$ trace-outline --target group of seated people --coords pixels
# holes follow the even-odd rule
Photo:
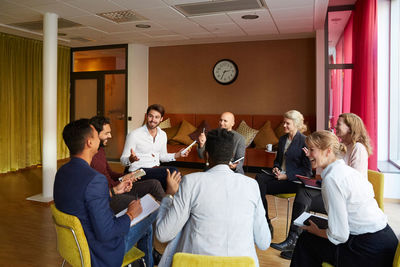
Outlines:
[[[260,250],[266,250],[269,246],[282,251],[281,257],[292,260],[290,266],[321,266],[322,262],[328,262],[336,266],[391,266],[398,240],[387,223],[387,219],[375,201],[372,185],[367,180],[368,157],[371,152],[368,136],[362,121],[357,115],[349,113],[340,115],[336,129],[336,135],[328,131],[316,131],[306,138],[302,133],[305,129],[301,112],[292,110],[285,113],[283,122],[285,133],[279,140],[277,154],[271,174],[257,174],[255,180],[244,175],[243,160],[233,163],[245,155],[244,137],[234,131],[234,114],[225,111],[221,116],[218,129],[200,134],[198,141],[199,156],[208,160],[206,171],[192,173],[182,177],[176,167],[161,167],[159,162],[169,162],[189,154],[190,150],[181,150],[175,153],[167,153],[167,140],[165,132],[158,127],[164,117],[164,109],[161,105],[155,104],[148,107],[144,125],[128,134],[120,161],[127,169],[127,174],[113,172],[107,162],[104,150],[111,136],[110,120],[101,116],[71,122],[63,129],[63,138],[70,152],[71,160],[57,171],[54,186],[54,203],[60,211],[79,217],[89,244],[92,266],[121,266],[124,255],[134,245],[144,252],[146,266],[171,266],[173,255],[177,252],[222,256],[251,256],[258,267],[259,265],[254,243]],[[271,243],[273,229],[268,213],[266,194],[296,193],[289,235],[282,243]],[[309,226],[299,227],[292,222],[305,211],[311,211],[328,214],[328,229],[321,229],[311,221]],[[131,221],[142,212],[140,198],[149,193],[162,204],[158,210],[131,227]],[[312,168],[322,168],[322,190],[310,189],[293,182],[297,175],[312,176]],[[160,261],[153,262],[153,231],[160,242],[169,242]],[[141,168],[147,174],[137,179],[133,172]],[[114,215],[127,208],[126,214],[118,218]]]

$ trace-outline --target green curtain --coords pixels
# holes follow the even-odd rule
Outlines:
[[[42,41],[34,40],[1,33],[0,34],[0,137],[0,173],[16,170],[41,163],[42,117],[42,59],[43,45]],[[57,113],[57,121],[58,141],[57,149],[58,159],[60,159],[68,157],[68,152],[62,141],[61,133],[64,126],[69,120],[70,48],[58,46],[58,85],[57,98],[58,104]]]

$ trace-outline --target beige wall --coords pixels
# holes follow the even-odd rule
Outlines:
[[[149,49],[149,104],[159,103],[164,105],[168,113],[218,113],[228,110],[238,114],[281,114],[290,109],[297,109],[306,115],[315,115],[315,82],[316,78],[315,61],[315,39],[294,39],[286,40],[194,45],[166,47],[154,47]],[[233,84],[224,86],[217,83],[214,79],[212,73],[212,68],[217,61],[224,58],[232,59],[239,67],[239,76]]]

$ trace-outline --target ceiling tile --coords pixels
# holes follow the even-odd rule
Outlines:
[[[82,16],[86,15],[89,13],[82,9],[76,8],[65,3],[61,2],[56,2],[56,3],[45,5],[41,5],[33,7],[32,9],[36,10],[42,13],[50,12],[58,14],[59,16],[60,17],[68,19],[69,17]]]
[[[34,7],[34,6],[50,4],[55,3],[58,1],[56,0],[11,0],[15,3],[21,4],[28,7]]]
[[[43,16],[40,12],[33,10],[29,8],[15,8],[17,9],[12,9],[2,10],[1,12],[2,14],[17,18],[18,18],[18,21],[16,22],[24,22],[37,21],[42,20]]]
[[[125,8],[121,6],[107,0],[68,0],[67,4],[74,7],[83,9],[93,14],[107,12],[117,11],[124,10]]]
[[[225,13],[223,14],[218,14],[206,15],[202,16],[190,17],[190,21],[191,20],[201,25],[206,25],[221,24],[232,23],[232,21],[229,16],[228,17]]]
[[[285,19],[309,17],[313,17],[314,15],[314,7],[313,5],[311,6],[306,6],[295,8],[290,8],[274,9],[270,9],[271,15],[272,15],[274,19]]]
[[[301,27],[305,26],[313,28],[313,17],[308,17],[310,18],[301,18],[283,19],[276,19],[275,22],[278,28],[285,27],[289,27],[293,28],[297,27]]]
[[[110,0],[113,2],[117,4],[125,7],[128,9],[132,9],[134,10],[139,9],[154,8],[163,7],[167,7],[169,6],[162,1],[160,0]]]
[[[266,4],[269,9],[289,8],[314,5],[314,0],[264,0]]]
[[[137,13],[151,20],[157,21],[170,20],[182,20],[186,19],[184,16],[174,9],[169,7],[165,7],[163,8],[156,8],[140,9],[136,9]]]
[[[206,2],[210,2],[213,0],[165,0],[163,1],[170,5],[189,4],[193,3]]]

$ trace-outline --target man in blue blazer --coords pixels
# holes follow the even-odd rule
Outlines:
[[[152,223],[155,219],[156,213],[130,228],[130,222],[142,212],[140,200],[132,201],[129,205],[127,213],[119,218],[115,217],[109,203],[111,195],[128,192],[132,187],[132,181],[127,179],[109,190],[107,178],[90,167],[92,157],[97,153],[100,141],[97,132],[87,119],[81,119],[67,124],[63,131],[63,137],[71,155],[71,160],[60,168],[56,175],[54,186],[54,201],[58,210],[78,217],[83,227],[89,245],[91,258],[91,266],[117,266],[121,266],[124,255],[134,244],[138,242],[138,248],[145,252],[145,259],[148,266],[153,266],[152,249]]]

